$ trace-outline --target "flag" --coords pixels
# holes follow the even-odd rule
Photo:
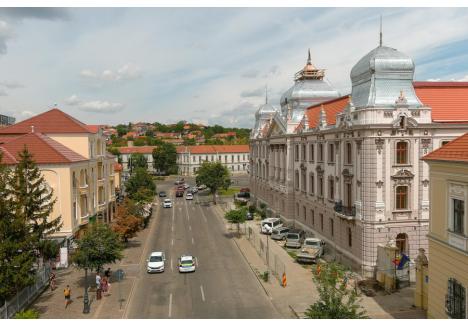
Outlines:
[[[402,254],[397,268],[398,270],[402,270],[405,264],[409,261],[409,257],[404,254]]]

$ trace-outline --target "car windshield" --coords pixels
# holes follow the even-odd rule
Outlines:
[[[151,256],[150,258],[150,262],[162,262],[162,257],[160,256]]]
[[[305,245],[317,247],[319,246],[319,242],[317,241],[306,241]]]
[[[193,264],[193,260],[189,259],[185,259],[187,260],[181,260],[181,265],[191,265]]]
[[[172,201],[170,199],[166,199],[165,198],[164,202],[168,203]]]
[[[277,230],[275,229],[271,232],[274,234],[280,234],[280,230]]]
[[[289,239],[295,239],[295,240],[299,239],[299,235],[297,234],[288,234],[287,237]]]

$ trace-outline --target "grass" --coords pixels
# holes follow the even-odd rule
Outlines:
[[[290,256],[291,257],[292,257],[295,261],[297,257],[297,253],[293,251],[286,250],[287,252]]]
[[[231,187],[226,190],[222,189],[218,191],[218,195],[221,196],[232,196],[239,192],[240,188],[241,187]]]

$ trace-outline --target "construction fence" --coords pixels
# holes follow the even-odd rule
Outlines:
[[[35,283],[25,288],[19,292],[13,297],[9,300],[4,302],[4,303],[0,308],[0,318],[4,319],[8,319],[13,317],[16,313],[28,307],[37,297],[44,289],[49,283],[50,267],[48,266],[44,266],[38,270],[36,274],[36,279]]]
[[[256,250],[258,254],[262,259],[264,263],[268,266],[269,272],[277,279],[280,284],[282,284],[282,277],[286,272],[286,266],[284,262],[277,255],[273,253],[269,246],[271,241],[268,235],[264,235],[260,234],[250,227],[245,227],[245,233],[247,238]]]

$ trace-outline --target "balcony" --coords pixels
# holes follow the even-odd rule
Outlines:
[[[89,213],[87,213],[83,216],[81,216],[80,221],[80,223],[81,225],[88,224],[89,220]]]
[[[344,206],[340,200],[339,202],[335,202],[334,210],[337,216],[346,219],[353,219],[356,215],[356,209],[355,205],[351,206]]]
[[[86,184],[82,185],[80,185],[79,188],[80,194],[87,194],[89,186]]]
[[[103,202],[99,202],[98,205],[98,211],[101,211],[105,209],[106,207],[106,203],[105,201]]]

